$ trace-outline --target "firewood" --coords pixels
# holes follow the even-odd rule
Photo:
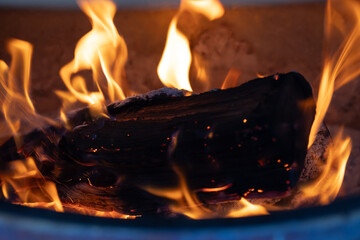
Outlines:
[[[169,200],[149,194],[144,188],[151,187],[164,190],[179,186],[179,177],[174,170],[175,166],[185,177],[190,191],[197,192],[200,200],[205,204],[211,202],[244,197],[263,198],[274,196],[288,196],[291,190],[295,186],[303,169],[307,151],[308,137],[315,113],[315,106],[310,85],[300,74],[292,72],[253,80],[238,87],[224,90],[213,90],[205,93],[186,96],[177,90],[163,90],[142,96],[133,97],[121,102],[111,104],[107,108],[109,118],[104,117],[92,118],[88,109],[83,109],[69,115],[70,130],[63,127],[51,127],[40,130],[36,130],[24,137],[24,144],[19,154],[23,157],[33,156],[37,161],[38,167],[44,176],[56,182],[60,197],[64,203],[84,205],[99,210],[117,210],[125,213],[146,215],[157,214],[160,209],[166,209]],[[6,162],[18,156],[10,140],[0,147],[0,162]],[[216,193],[218,187],[224,187]]]

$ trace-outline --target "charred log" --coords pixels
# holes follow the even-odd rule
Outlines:
[[[174,170],[174,166],[181,170],[191,191],[198,192],[198,197],[205,203],[218,200],[239,198],[243,196],[259,198],[273,196],[286,196],[296,184],[302,171],[307,150],[308,137],[315,113],[315,106],[310,85],[300,74],[292,72],[253,80],[238,87],[224,90],[215,90],[197,95],[181,96],[159,92],[153,96],[134,97],[122,102],[112,104],[107,107],[109,118],[91,118],[87,108],[72,114],[70,121],[71,129],[52,127],[43,130],[37,130],[24,137],[24,144],[20,154],[24,157],[31,156],[35,158],[43,175],[56,182],[62,202],[74,203],[102,210],[116,210],[131,214],[155,214],[161,209],[165,209],[168,203],[166,199],[154,196],[143,189],[150,186],[160,189],[165,189],[178,186],[179,177]],[[10,142],[1,147],[1,161],[9,161],[16,156]],[[221,191],[215,192],[207,190],[223,187]]]

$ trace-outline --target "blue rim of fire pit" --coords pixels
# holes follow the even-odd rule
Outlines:
[[[274,212],[270,215],[231,219],[190,220],[186,219],[141,218],[132,220],[127,220],[93,217],[67,213],[59,213],[48,210],[32,208],[1,202],[0,208],[0,239],[37,239],[41,238],[46,239],[108,239],[324,239],[360,239],[360,196],[337,199],[334,203],[328,205],[285,211]]]

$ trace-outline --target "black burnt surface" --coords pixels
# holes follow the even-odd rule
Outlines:
[[[62,201],[70,204],[74,203],[102,210],[116,210],[131,214],[152,215],[167,211],[168,200],[153,195],[145,191],[144,187],[153,187],[161,189],[179,186],[179,175],[173,170],[178,168],[185,177],[190,190],[196,192],[204,204],[229,199],[238,199],[245,195],[254,198],[274,196],[285,196],[296,184],[303,167],[307,149],[308,137],[315,113],[315,106],[310,85],[300,74],[292,72],[253,80],[238,87],[224,90],[217,90],[190,96],[176,96],[161,94],[148,98],[135,98],[126,104],[113,104],[108,106],[109,118],[92,119],[87,109],[73,113],[70,122],[73,126],[69,131],[64,128],[51,128],[33,131],[31,139],[27,137],[21,154],[39,159],[38,164],[43,175],[55,181]],[[10,161],[9,144],[1,146],[6,149],[6,154],[1,156],[1,162]],[[207,191],[219,187],[225,187],[220,192]]]

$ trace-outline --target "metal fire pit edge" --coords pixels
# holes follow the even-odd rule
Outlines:
[[[286,211],[274,212],[270,215],[231,219],[194,220],[182,219],[142,218],[132,220],[111,219],[64,213],[59,213],[48,210],[31,208],[5,203],[0,203],[0,240],[11,239],[45,239],[49,240],[72,239],[82,240],[105,239],[111,240],[116,239],[152,239],[156,240],[169,239],[179,239],[183,240],[192,239],[200,240],[221,239],[227,240],[234,239],[240,240],[251,239],[263,240],[268,239],[280,240],[291,239],[328,239],[360,239],[360,196],[343,199],[340,199],[329,205]]]

